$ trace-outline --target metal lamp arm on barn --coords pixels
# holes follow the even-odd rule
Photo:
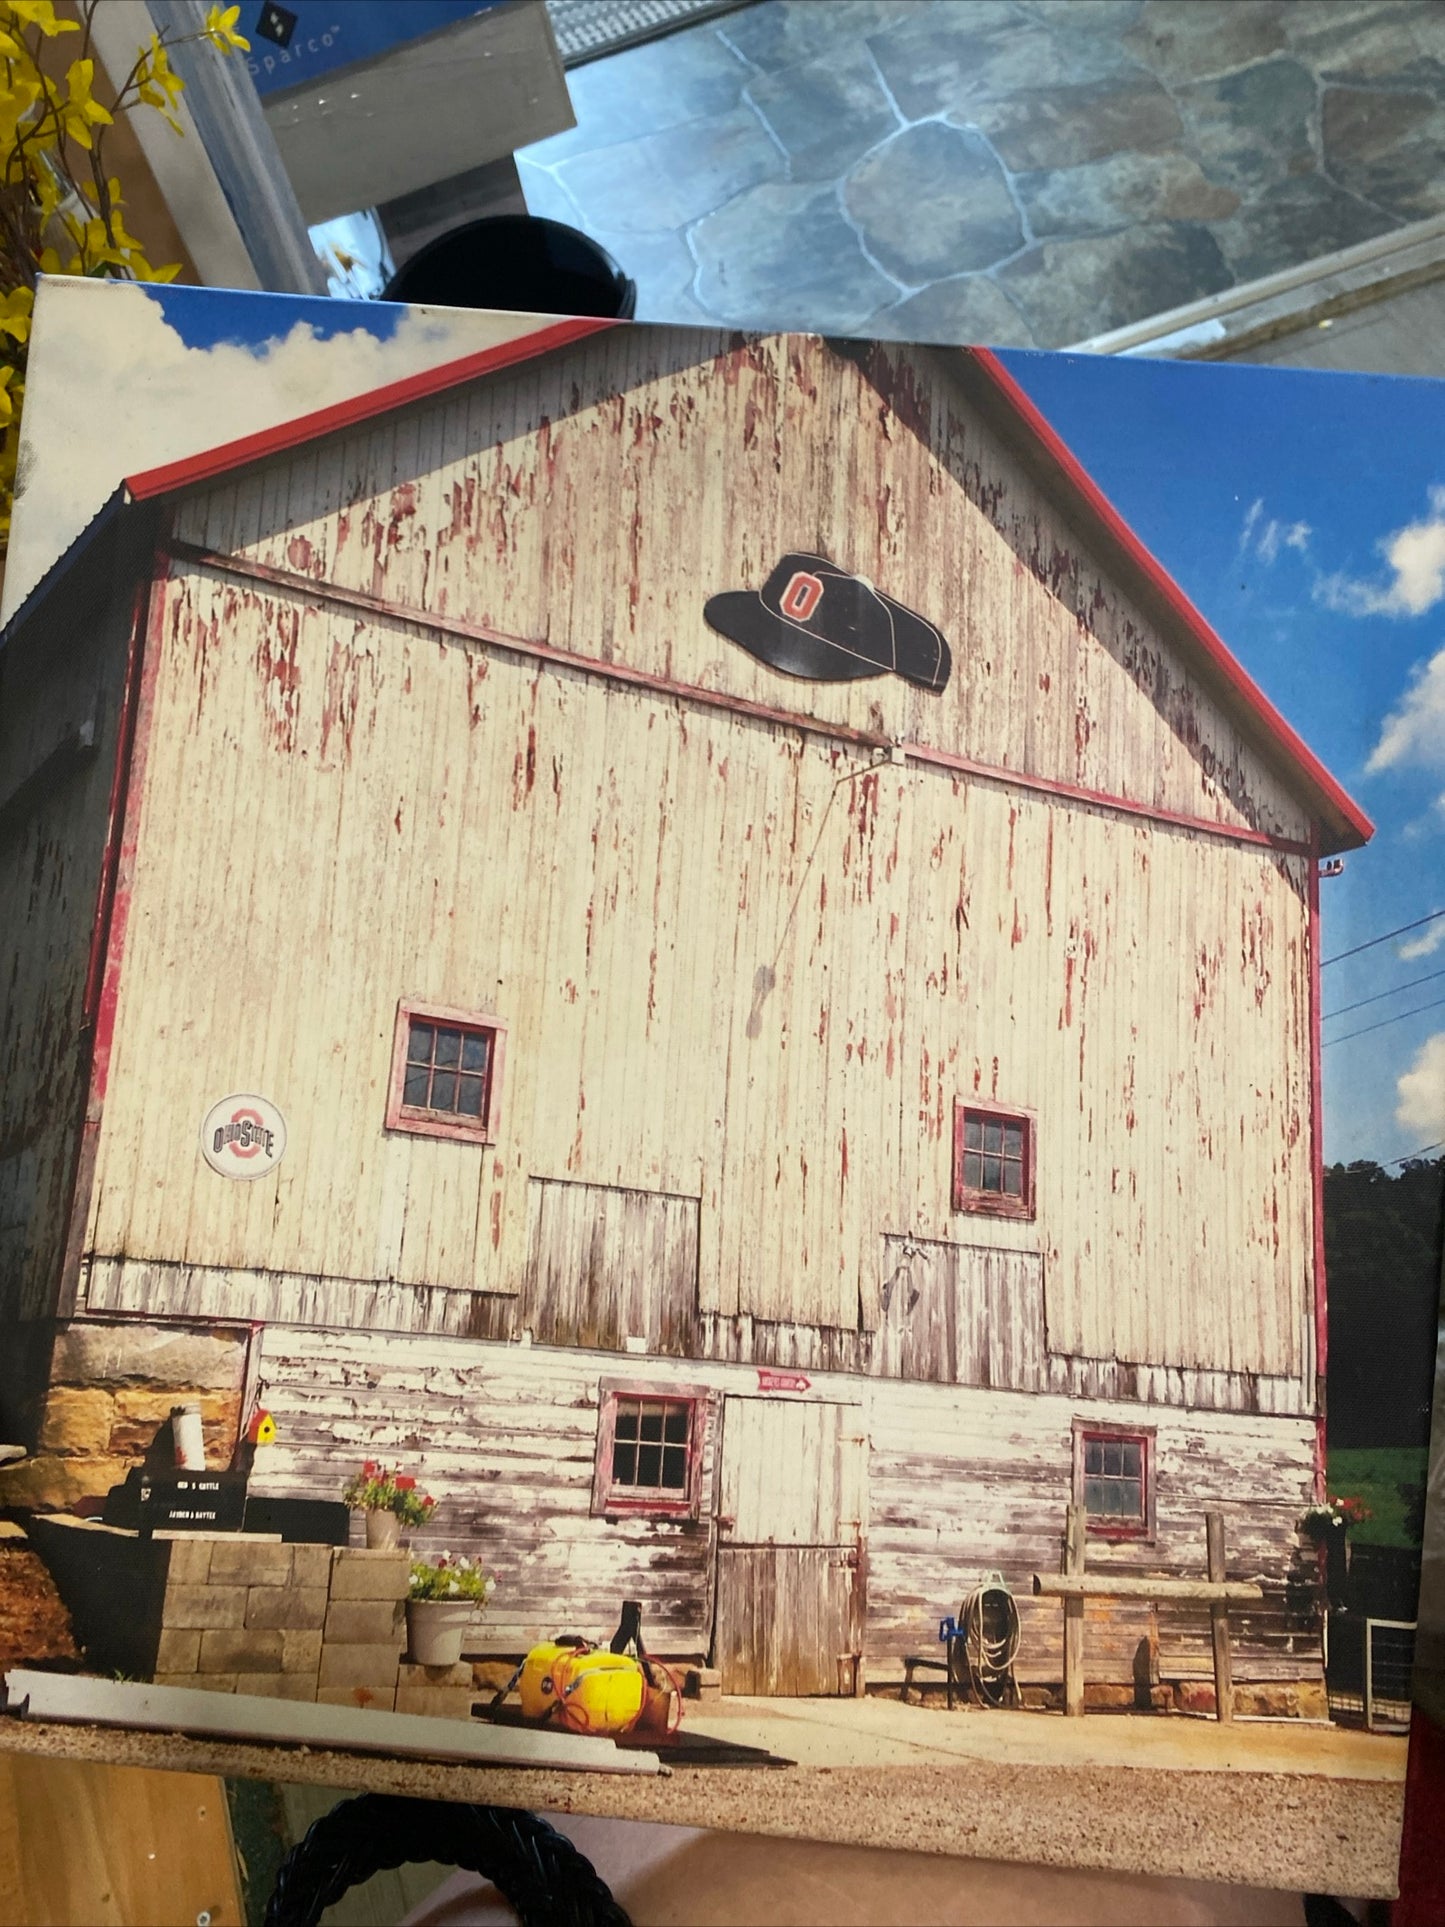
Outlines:
[[[128,484],[18,612],[3,638],[1,922],[11,1019],[0,1081],[8,1425],[25,1424],[33,1457],[0,1475],[6,1502],[61,1506],[114,1485],[134,1450],[124,1403],[201,1396],[219,1463],[258,1398],[277,1418],[270,1490],[332,1497],[364,1458],[404,1455],[442,1502],[437,1543],[480,1550],[500,1579],[485,1638],[501,1654],[643,1600],[652,1650],[716,1663],[728,1691],[828,1693],[887,1678],[980,1572],[1056,1571],[1065,1508],[1087,1506],[1091,1569],[1200,1573],[1204,1508],[1224,1511],[1232,1573],[1265,1583],[1266,1603],[1238,1623],[1235,1684],[1302,1708],[1319,1697],[1320,1649],[1293,1524],[1318,1487],[1323,1356],[1316,865],[1371,828],[1131,534],[990,354],[565,323]],[[1178,1695],[1209,1672],[1208,1616],[1124,1601],[1091,1665],[1127,1684],[1147,1639],[1152,1680]],[[1060,1679],[1058,1607],[1022,1598],[1021,1678]]]

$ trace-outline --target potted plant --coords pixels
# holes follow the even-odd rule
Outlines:
[[[375,1461],[367,1461],[345,1488],[342,1499],[354,1510],[362,1510],[366,1516],[366,1544],[369,1549],[394,1549],[401,1543],[402,1528],[424,1525],[430,1520],[438,1501],[418,1491],[416,1479],[409,1475],[394,1472]]]
[[[1326,1501],[1308,1506],[1297,1522],[1297,1539],[1300,1546],[1322,1549],[1336,1542],[1336,1535],[1345,1534],[1353,1527],[1369,1519],[1373,1515],[1360,1499],[1353,1497],[1329,1497]]]
[[[455,1665],[460,1659],[465,1633],[474,1615],[482,1611],[494,1588],[496,1579],[484,1572],[478,1561],[442,1552],[434,1562],[413,1560],[407,1604],[408,1654],[413,1663],[432,1666]]]

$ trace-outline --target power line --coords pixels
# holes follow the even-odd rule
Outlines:
[[[1398,1164],[1403,1164],[1425,1155],[1429,1152],[1445,1148],[1445,1139],[1432,1144],[1425,1146],[1402,1157],[1387,1161],[1380,1168],[1386,1168]]]
[[[1440,998],[1409,1011],[1402,1012],[1343,1036],[1324,1040],[1322,1048],[1328,1048],[1332,1045],[1359,1037],[1399,1021],[1430,1010],[1445,1003],[1445,998]]]
[[[1321,968],[1349,957],[1387,941],[1394,937],[1433,922],[1445,916],[1445,909],[1440,909],[1420,919],[1379,936],[1331,958],[1323,960]]]
[[[1340,1007],[1336,1010],[1325,1014],[1324,1022],[1332,1018],[1403,992],[1410,989],[1445,976],[1445,968],[1427,974],[1391,989]]]

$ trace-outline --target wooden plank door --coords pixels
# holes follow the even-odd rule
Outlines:
[[[718,1567],[714,1657],[725,1693],[777,1696],[837,1695],[841,1690],[839,1658],[857,1651],[863,1612],[860,1591],[867,1449],[859,1405],[728,1396],[724,1404],[718,1528]]]

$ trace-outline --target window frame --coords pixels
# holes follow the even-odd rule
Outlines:
[[[494,1014],[401,997],[397,1005],[390,1076],[384,1125],[386,1130],[459,1142],[489,1144],[498,1140],[500,1123],[500,1099],[507,1029],[506,1022]],[[411,1023],[415,1021],[456,1028],[489,1037],[488,1066],[482,1116],[474,1118],[407,1105],[403,1098]]]
[[[953,1144],[952,1206],[953,1212],[1030,1221],[1036,1218],[1036,1114],[1028,1109],[959,1097],[955,1101]],[[989,1122],[1023,1126],[1023,1193],[1020,1197],[969,1187],[964,1182],[966,1125],[970,1115]]]
[[[1072,1489],[1074,1505],[1084,1510],[1086,1537],[1108,1542],[1129,1542],[1152,1543],[1156,1535],[1155,1495],[1157,1427],[1109,1421],[1075,1418],[1072,1425],[1073,1457]],[[1137,1443],[1141,1446],[1141,1467],[1144,1514],[1140,1520],[1130,1521],[1089,1514],[1085,1501],[1085,1442],[1091,1439],[1119,1440]]]
[[[704,1450],[711,1397],[708,1387],[693,1383],[677,1384],[625,1379],[603,1379],[598,1383],[598,1422],[591,1513],[608,1519],[651,1518],[696,1521],[702,1514]],[[684,1495],[659,1492],[653,1497],[644,1490],[613,1486],[612,1470],[617,1404],[621,1397],[689,1404],[691,1408],[687,1444],[687,1483]]]

